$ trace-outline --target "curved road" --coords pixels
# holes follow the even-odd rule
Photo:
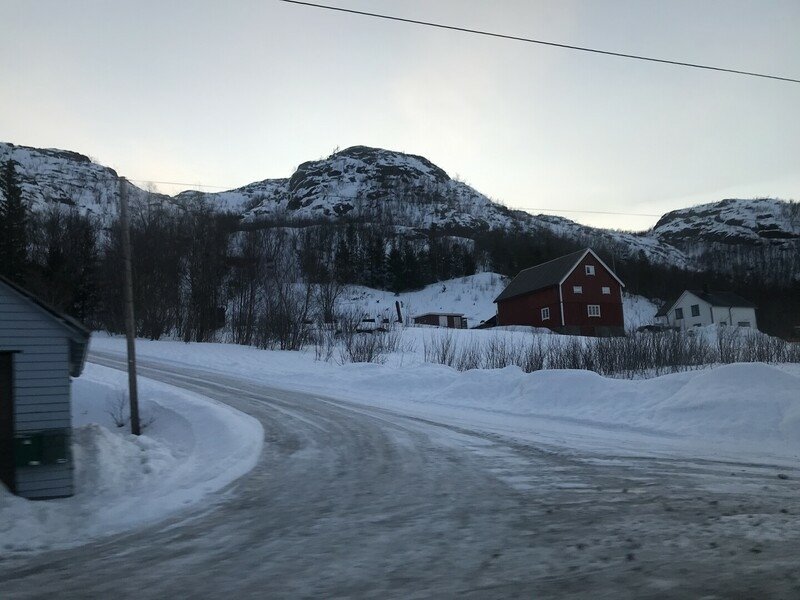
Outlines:
[[[283,391],[230,377],[142,360],[140,375],[211,396],[255,417],[263,424],[266,438],[262,458],[252,472],[210,499],[203,507],[149,527],[70,550],[0,561],[0,598],[542,598],[800,598],[800,531],[800,485],[794,472],[784,481],[771,466],[657,458],[620,458],[537,445],[311,395]],[[118,356],[93,354],[92,362],[124,369]]]

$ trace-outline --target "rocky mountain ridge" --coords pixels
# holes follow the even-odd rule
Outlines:
[[[698,246],[738,244],[797,247],[800,239],[800,204],[772,199],[732,199],[668,212],[648,232],[636,233],[588,227],[561,217],[511,210],[454,178],[424,157],[364,146],[356,146],[337,152],[324,159],[302,163],[289,178],[263,180],[232,190],[214,193],[188,191],[172,196],[150,192],[126,182],[131,202],[161,202],[178,207],[202,200],[218,210],[236,213],[244,223],[256,226],[261,223],[301,226],[322,221],[362,222],[380,224],[402,233],[438,231],[467,238],[478,231],[499,230],[548,231],[583,244],[611,247],[616,254],[634,256],[665,264],[691,268],[691,258]],[[50,206],[74,207],[108,222],[115,216],[119,176],[114,170],[92,162],[88,157],[69,151],[34,148],[0,142],[0,162],[14,160],[24,198],[35,212]]]

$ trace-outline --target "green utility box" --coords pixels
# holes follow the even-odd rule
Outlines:
[[[59,429],[15,435],[13,455],[16,467],[31,467],[62,464],[68,463],[70,459],[70,431],[66,429]]]

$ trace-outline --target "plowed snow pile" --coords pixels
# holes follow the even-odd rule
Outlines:
[[[160,520],[189,506],[248,472],[258,462],[264,431],[258,421],[221,403],[153,381],[140,379],[141,411],[144,423],[149,423],[140,437],[130,435],[128,427],[118,428],[109,412],[115,412],[128,379],[125,373],[87,363],[84,374],[73,382],[73,456],[75,468],[75,495],[70,498],[46,501],[29,501],[12,495],[0,484],[0,554],[77,545],[95,537],[124,531],[133,527]]]

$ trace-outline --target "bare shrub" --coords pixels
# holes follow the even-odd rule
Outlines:
[[[312,336],[315,353],[315,361],[321,361],[330,362],[338,345],[336,335],[335,329],[328,325],[324,325],[316,330]]]
[[[460,371],[466,371],[481,368],[482,364],[482,348],[480,343],[476,340],[472,340],[464,346],[459,349],[457,354],[454,358],[455,368]]]
[[[107,400],[107,413],[111,418],[116,427],[121,428],[126,426],[130,420],[128,396],[126,393],[120,390],[118,391],[113,400]]]
[[[401,333],[396,324],[390,322],[384,327],[369,331],[361,330],[362,320],[361,313],[350,310],[337,315],[336,322],[336,329],[338,337],[339,357],[341,363],[360,362],[385,363],[388,354],[398,351],[400,347]]]
[[[474,340],[459,347],[450,333],[432,337],[425,341],[425,360],[463,370],[478,368],[496,369],[516,364],[527,373],[543,369],[577,369],[590,370],[607,376],[628,378],[647,377],[696,369],[715,364],[729,364],[735,362],[762,362],[769,363],[800,362],[800,344],[786,342],[759,332],[734,328],[720,328],[713,343],[702,331],[670,331],[659,333],[633,333],[625,337],[601,338],[560,337],[546,338],[536,335],[527,344],[516,343],[513,338],[498,333],[483,344]]]
[[[118,390],[113,399],[107,401],[107,408],[106,412],[110,415],[114,424],[117,428],[122,428],[128,426],[130,422],[130,406],[128,393],[122,390]],[[155,421],[155,416],[152,414],[146,415],[140,414],[140,429],[143,431],[152,425]]]
[[[388,354],[397,350],[401,332],[394,330],[381,331],[377,330],[370,332],[360,332],[344,340],[344,344],[340,348],[340,359],[342,363],[350,362],[354,363],[367,362],[381,364],[385,362]]]
[[[516,365],[518,361],[519,348],[508,337],[498,334],[491,337],[485,346],[484,359],[484,368],[494,369],[503,368],[512,365]]]
[[[438,332],[423,341],[424,361],[454,367],[456,363],[456,343],[454,337],[451,332],[447,331],[440,334]]]
[[[516,356],[516,363],[524,372],[528,373],[544,369],[546,354],[550,348],[545,348],[541,336],[534,335],[528,343],[520,348]]]
[[[743,345],[736,329],[728,327],[720,327],[717,332],[717,349],[719,362],[727,364],[739,361],[740,349]]]

